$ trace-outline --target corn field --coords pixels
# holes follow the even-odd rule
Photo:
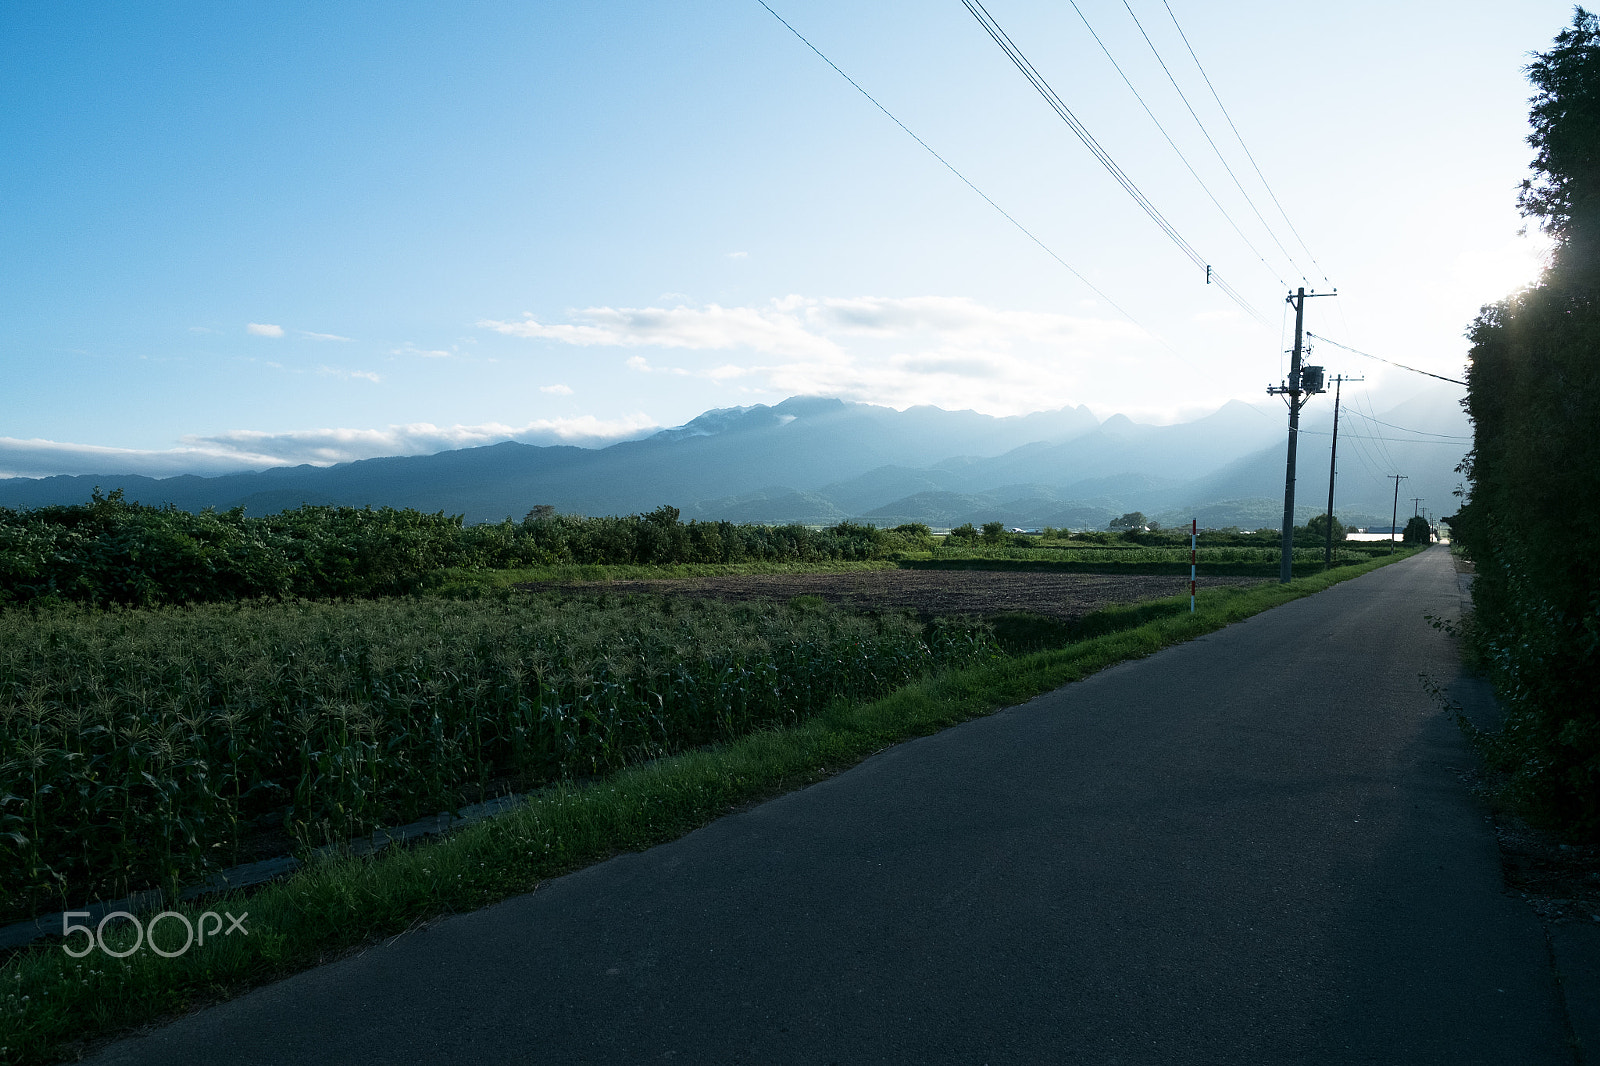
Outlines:
[[[866,617],[808,605],[523,597],[470,603],[430,599],[238,604],[155,609],[62,607],[0,613],[0,921],[156,886],[169,889],[239,860],[242,841],[267,829],[287,830],[301,846],[330,842],[454,807],[504,788],[526,789],[567,777],[587,776],[760,729],[795,724],[836,699],[874,698],[934,669],[997,655],[992,633],[977,623],[941,622],[927,626],[903,616]]]

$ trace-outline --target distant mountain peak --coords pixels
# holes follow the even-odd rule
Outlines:
[[[816,396],[792,396],[774,406],[771,410],[798,417],[805,417],[844,411],[848,407],[865,407],[870,405],[849,403],[839,398]]]
[[[158,479],[107,475],[0,480],[0,508],[86,502],[92,489],[126,488],[129,500],[189,508],[242,506],[258,514],[307,502],[406,507],[465,514],[468,521],[498,521],[545,502],[572,513],[626,515],[669,502],[691,518],[829,524],[853,515],[881,522],[1003,520],[1012,525],[1092,525],[1134,508],[1165,519],[1169,509],[1223,524],[1256,523],[1271,507],[1205,509],[1217,501],[1266,500],[1284,484],[1282,418],[1240,400],[1192,421],[1156,427],[1117,413],[1102,423],[1084,406],[1006,417],[920,405],[904,410],[830,397],[793,396],[776,403],[710,409],[680,426],[599,448],[507,442],[422,456],[374,458],[327,467],[279,467],[256,473]],[[1440,446],[1443,434],[1471,432],[1446,418],[1465,419],[1454,402],[1417,403],[1381,418],[1408,429],[1367,426],[1346,396],[1352,438],[1379,436],[1416,479],[1414,495],[1448,500],[1460,451]],[[1342,516],[1368,507],[1387,518],[1392,493],[1353,439],[1350,464],[1339,482]],[[1300,444],[1300,476],[1312,496],[1326,473],[1327,438],[1310,429]],[[1434,434],[1414,446],[1396,440],[1419,430]]]

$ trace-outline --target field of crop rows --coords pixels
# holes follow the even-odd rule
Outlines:
[[[838,699],[876,698],[940,666],[966,664],[998,653],[991,633],[974,621],[927,624],[903,615],[861,616],[817,605],[526,596],[468,603],[426,599],[98,610],[74,607],[0,613],[0,921],[152,886],[171,887],[239,859],[252,834],[275,829],[303,845],[323,844],[476,800],[498,788],[525,789],[563,778],[591,775],[758,729],[793,724]]]
[[[865,609],[911,610],[924,617],[967,615],[987,616],[1005,612],[1028,612],[1071,621],[1103,608],[1188,592],[1188,576],[1029,572],[986,570],[917,570],[901,569],[832,573],[762,574],[611,582],[608,587],[617,592],[645,592],[724,601],[784,601],[810,595],[832,604]],[[1205,577],[1203,586],[1252,585],[1274,580],[1268,577]]]

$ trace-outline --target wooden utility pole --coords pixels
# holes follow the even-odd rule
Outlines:
[[[1392,515],[1391,528],[1391,550],[1389,554],[1393,554],[1394,550],[1395,534],[1395,523],[1397,523],[1397,513],[1399,481],[1408,478],[1404,475],[1393,474],[1395,475],[1387,475],[1395,480],[1394,507]]]
[[[1336,291],[1326,294],[1307,293],[1303,286],[1285,299],[1296,308],[1295,340],[1288,382],[1279,386],[1268,386],[1269,395],[1286,395],[1289,412],[1289,424],[1286,469],[1285,499],[1281,546],[1280,583],[1288,583],[1292,577],[1294,497],[1298,426],[1300,409],[1309,397],[1324,391],[1322,367],[1303,367],[1304,341],[1304,300],[1309,297],[1336,295]]]
[[[1420,503],[1425,498],[1413,498],[1414,502],[1414,518],[1420,514]]]
[[[1341,388],[1343,380],[1364,381],[1364,377],[1351,378],[1337,375],[1334,379],[1336,386],[1336,395],[1333,425],[1328,497],[1326,516],[1325,543],[1325,556],[1324,563],[1325,569],[1331,566],[1332,542],[1332,528],[1334,517],[1334,492],[1336,473],[1336,461]]]

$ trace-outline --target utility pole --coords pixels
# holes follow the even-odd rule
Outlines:
[[[1324,563],[1325,569],[1331,566],[1332,542],[1332,528],[1334,516],[1334,492],[1336,472],[1336,462],[1340,400],[1343,380],[1364,381],[1364,377],[1353,378],[1337,375],[1334,379],[1336,386],[1336,394],[1330,462],[1328,501],[1326,515],[1325,544],[1325,556]]]
[[[1413,498],[1414,502],[1414,518],[1420,514],[1420,503],[1425,498]]]
[[[1307,297],[1337,295],[1336,291],[1327,294],[1307,293],[1303,286],[1285,299],[1296,308],[1295,339],[1289,378],[1286,384],[1268,387],[1268,395],[1285,395],[1289,411],[1289,422],[1286,470],[1285,502],[1281,546],[1280,583],[1288,583],[1292,577],[1293,531],[1295,476],[1299,414],[1304,402],[1314,395],[1323,391],[1323,367],[1301,367],[1304,351],[1304,302]]]
[[[1393,554],[1394,550],[1395,526],[1397,522],[1397,512],[1399,481],[1408,478],[1404,475],[1393,474],[1395,475],[1387,475],[1395,480],[1394,509],[1392,514],[1391,531],[1391,550],[1389,554]]]

